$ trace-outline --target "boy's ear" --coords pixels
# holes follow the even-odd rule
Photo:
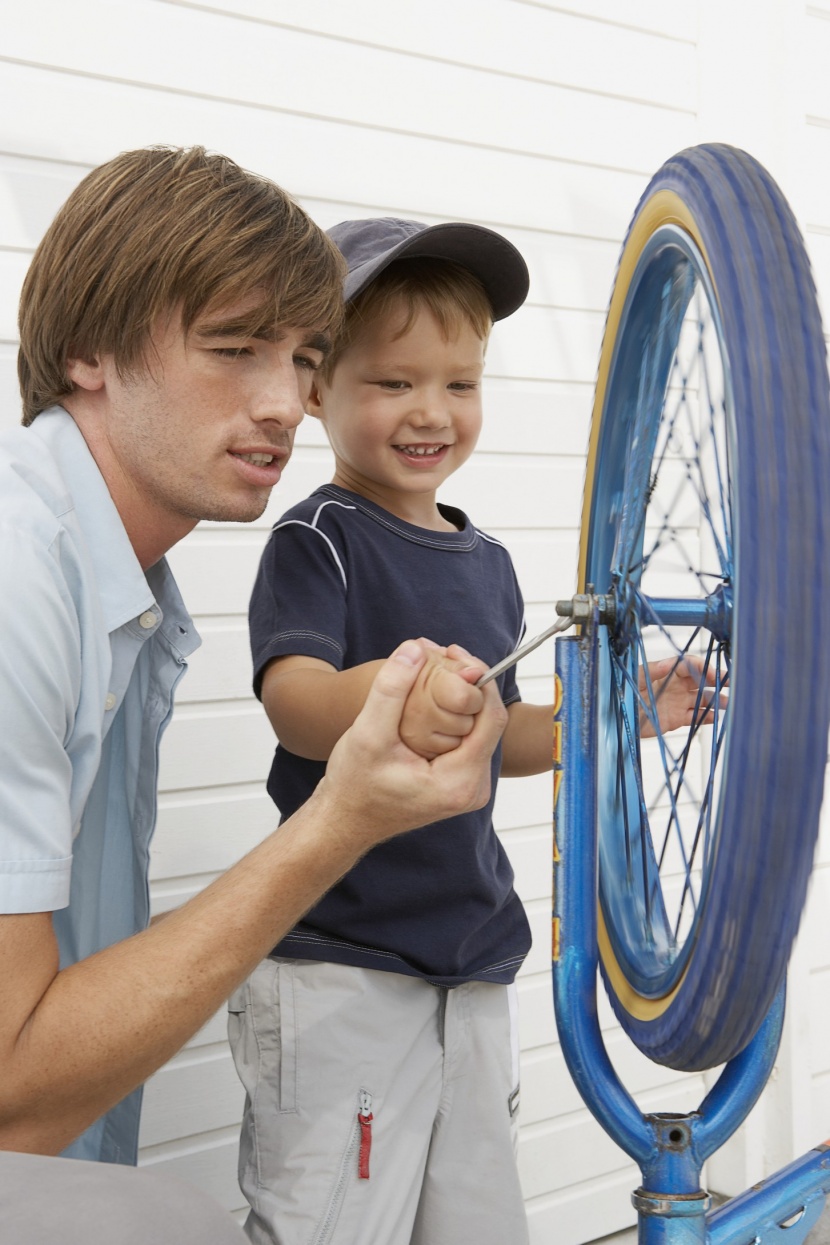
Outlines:
[[[315,378],[311,384],[309,395],[306,402],[306,413],[315,417],[320,418],[322,411],[322,400],[320,392],[319,382]]]

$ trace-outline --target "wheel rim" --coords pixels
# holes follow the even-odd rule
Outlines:
[[[728,363],[716,299],[703,256],[686,230],[664,223],[647,238],[634,268],[621,314],[608,376],[590,507],[584,580],[615,599],[615,621],[599,631],[598,809],[601,907],[611,952],[628,986],[645,1001],[671,997],[686,969],[708,895],[719,831],[719,792],[728,749],[729,709],[717,703],[734,661],[734,596],[736,548],[734,423]],[[648,676],[647,663],[667,656],[679,663],[688,653],[697,656],[711,674],[716,702],[711,725],[702,725],[703,697],[688,728],[651,740],[640,739],[640,721],[654,721],[660,697]],[[696,605],[686,617],[679,601]],[[703,622],[699,602],[709,602]]]

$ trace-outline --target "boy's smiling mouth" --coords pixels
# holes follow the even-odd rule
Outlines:
[[[448,447],[443,443],[436,444],[426,444],[398,445],[392,446],[395,450],[409,457],[433,457],[439,454]]]

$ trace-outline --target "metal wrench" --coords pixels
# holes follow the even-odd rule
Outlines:
[[[538,647],[545,641],[556,633],[567,630],[572,624],[575,619],[568,615],[560,618],[543,632],[522,645],[504,659],[487,670],[476,683],[476,687],[481,687],[515,664],[526,655]]]

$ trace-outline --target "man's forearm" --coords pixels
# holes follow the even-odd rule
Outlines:
[[[484,705],[471,732],[453,751],[428,763],[401,743],[399,728],[403,707],[426,657],[421,645],[408,641],[385,663],[369,693],[366,707],[332,753],[325,776],[310,800],[276,832],[198,896],[144,932],[59,972],[56,942],[49,913],[0,915],[0,1148],[57,1152],[177,1051],[315,901],[371,847],[394,834],[482,807],[489,797],[490,759],[507,717],[494,687],[485,688]]]
[[[36,966],[54,974],[17,1034],[5,1032],[0,1089],[0,1148],[56,1153],[178,1051],[322,893],[350,868],[360,853],[342,820],[349,812],[334,809],[325,792],[314,799],[231,870],[160,923],[59,973],[51,944],[55,944],[49,915],[0,918],[0,922],[21,922],[22,943],[16,957],[31,955]],[[327,832],[337,818],[341,834]],[[13,947],[0,945],[4,960]]]

